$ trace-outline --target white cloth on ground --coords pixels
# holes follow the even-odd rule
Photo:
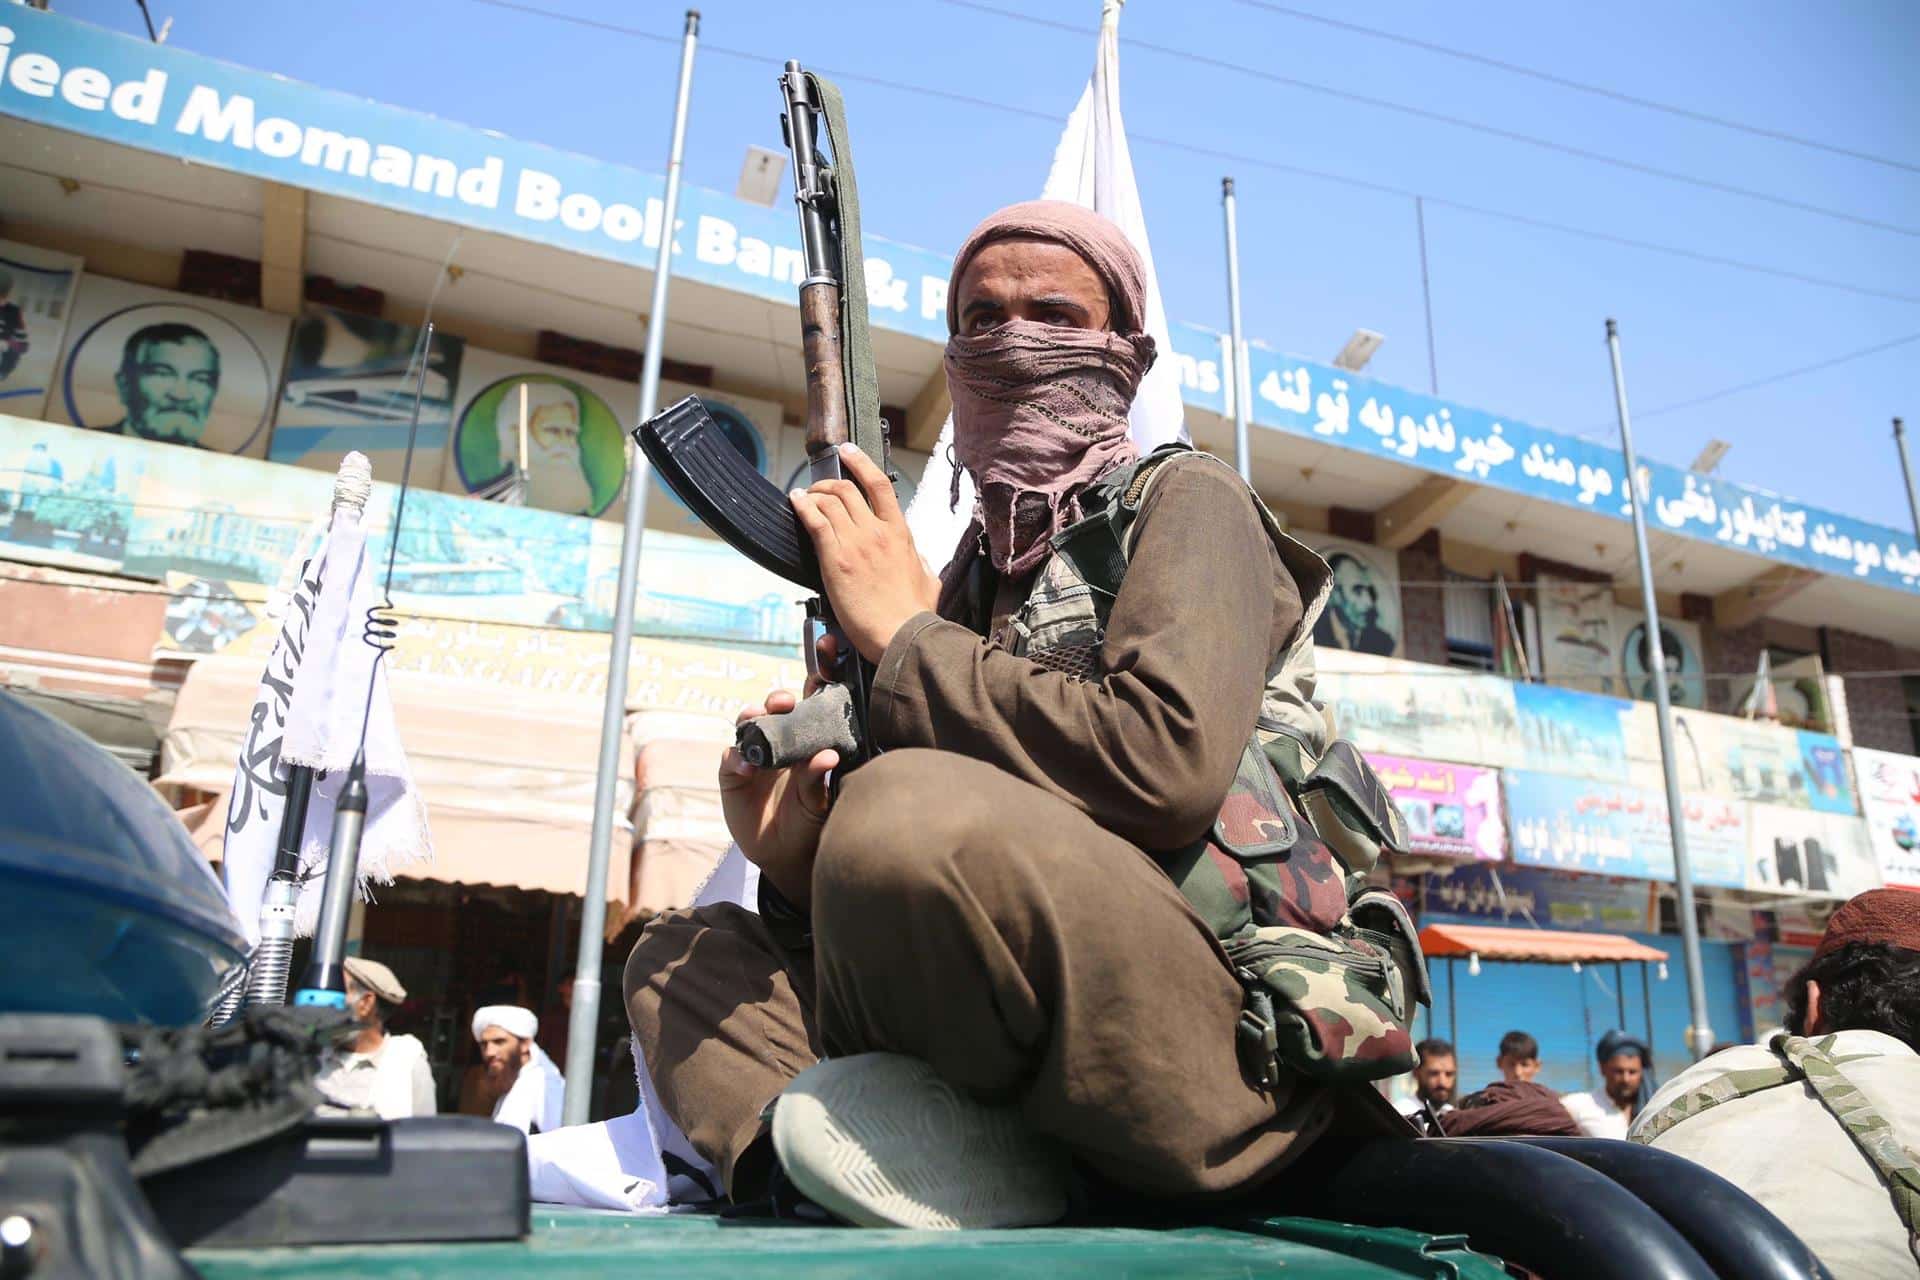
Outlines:
[[[370,1053],[336,1050],[326,1057],[314,1083],[330,1102],[350,1109],[374,1111],[385,1120],[437,1114],[434,1083],[426,1051],[420,1040],[414,1036],[387,1034],[379,1047]]]
[[[1729,1180],[1774,1213],[1808,1245],[1836,1277],[1915,1275],[1914,1260],[1889,1192],[1869,1160],[1805,1081],[1797,1081],[1722,1102],[1674,1125],[1648,1144],[1687,1158]],[[1894,1037],[1865,1029],[1837,1032],[1830,1053],[1908,1151],[1920,1151],[1920,1053]],[[1781,1060],[1763,1044],[1726,1049],[1686,1069],[1658,1091],[1641,1115],[1652,1116],[1681,1095],[1733,1073],[1774,1068]]]

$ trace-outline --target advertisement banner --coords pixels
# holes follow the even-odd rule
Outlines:
[[[1395,553],[1361,543],[1318,535],[1309,535],[1303,540],[1327,560],[1332,576],[1331,590],[1325,608],[1314,626],[1313,638],[1318,648],[1348,650],[1383,657],[1398,656],[1402,643],[1402,622],[1398,567]]]
[[[1523,683],[1514,685],[1513,693],[1527,766],[1536,770],[1622,782],[1628,780],[1629,766],[1626,726],[1634,704],[1620,699],[1542,684]]]
[[[436,330],[421,379],[414,359],[422,332],[418,327],[351,312],[315,308],[302,315],[294,325],[276,423],[268,455],[271,460],[334,473],[347,452],[360,451],[371,460],[376,481],[400,482],[413,421],[416,391],[420,399],[413,486],[434,488],[450,432],[454,393],[459,379],[465,340]]]
[[[1524,760],[1515,704],[1515,685],[1499,677],[1389,659],[1340,650],[1319,650],[1317,657],[1318,674],[1317,697],[1325,704],[1340,734],[1365,750],[1424,759],[1472,761],[1486,766],[1514,766]]]
[[[1756,891],[1820,896],[1844,900],[1882,883],[1865,819],[1779,805],[1754,803],[1748,806],[1749,856],[1747,888]]]
[[[1570,582],[1543,576],[1536,581],[1542,672],[1548,681],[1591,694],[1615,693],[1617,671],[1615,622],[1620,613],[1611,583]]]
[[[1656,887],[1646,880],[1562,873],[1533,867],[1473,865],[1425,875],[1423,911],[1543,928],[1610,932],[1654,932],[1657,928]]]
[[[1675,764],[1681,786],[1689,793],[1700,791],[1766,804],[1777,804],[1848,816],[1859,812],[1842,746],[1831,735],[1690,709],[1675,709],[1673,716]],[[1644,788],[1664,787],[1655,706],[1635,702],[1626,723],[1631,781]]]
[[[255,458],[264,457],[291,321],[253,308],[87,274],[81,279],[47,411],[49,419],[105,433]]]
[[[1498,774],[1491,770],[1368,752],[1367,761],[1375,768],[1407,823],[1410,852],[1434,857],[1501,860],[1505,853],[1505,831],[1500,807]]]
[[[306,539],[315,537],[331,503],[332,475],[0,416],[0,545],[12,559],[159,579],[171,572],[203,584],[182,587],[216,616],[182,619],[181,626],[224,635],[225,600],[246,583],[273,585]],[[392,598],[402,612],[436,617],[604,632],[612,618],[621,536],[618,523],[417,490],[410,494],[395,563]],[[715,539],[655,530],[643,544],[635,622],[638,632],[797,647],[802,627],[796,589]],[[385,547],[397,487],[377,482],[366,519],[370,545]]]
[[[0,239],[0,411],[28,417],[41,417],[61,349],[83,263],[82,258]]]
[[[1672,845],[1665,800],[1660,794],[1640,788],[1511,769],[1504,776],[1504,793],[1512,834],[1514,860],[1522,864],[1663,881],[1674,879]],[[1747,834],[1746,805],[1720,797],[1688,794],[1684,800],[1684,830],[1694,881],[1703,886],[1746,888]]]
[[[1920,758],[1855,747],[1852,753],[1872,849],[1886,885],[1920,889]]]

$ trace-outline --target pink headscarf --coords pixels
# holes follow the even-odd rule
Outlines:
[[[993,564],[1000,573],[1017,579],[1033,571],[1049,552],[1051,537],[1080,517],[1078,496],[1109,471],[1138,457],[1128,432],[1128,413],[1140,381],[1156,356],[1153,340],[1144,332],[1145,290],[1142,262],[1124,233],[1110,220],[1081,206],[1054,200],[1013,205],[990,216],[975,229],[956,256],[948,294],[949,339],[945,361],[954,407],[954,447],[959,462],[975,479],[978,496],[972,524],[950,569],[957,572],[983,530]],[[1034,238],[1063,245],[1078,254],[1101,278],[1110,296],[1110,330],[1083,330],[1014,319],[978,336],[959,333],[960,282],[973,257],[985,246],[1007,238]]]

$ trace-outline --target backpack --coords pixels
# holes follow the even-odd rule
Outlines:
[[[1834,1034],[1815,1039],[1794,1036],[1783,1030],[1775,1033],[1767,1043],[1776,1060],[1771,1066],[1724,1073],[1673,1098],[1639,1119],[1629,1140],[1646,1145],[1680,1123],[1724,1103],[1768,1089],[1804,1081],[1818,1101],[1839,1123],[1885,1184],[1916,1260],[1920,1260],[1920,1159],[1901,1144],[1895,1130],[1844,1071],[1845,1064],[1853,1059],[1836,1056]]]
[[[1276,553],[1299,587],[1306,611],[1286,649],[1272,658],[1255,731],[1244,748],[1230,789],[1209,835],[1182,850],[1149,851],[1220,940],[1245,994],[1239,1026],[1240,1055],[1250,1077],[1270,1088],[1286,1071],[1330,1082],[1368,1081],[1406,1072],[1416,1064],[1411,1031],[1416,1004],[1431,1003],[1428,979],[1413,922],[1398,898],[1367,883],[1383,849],[1405,850],[1404,822],[1376,774],[1351,742],[1330,738],[1328,718],[1314,699],[1312,629],[1329,593],[1330,573],[1322,558],[1286,534],[1258,496],[1250,491]],[[1227,465],[1183,445],[1168,445],[1104,478],[1081,497],[1082,518],[1057,534],[1024,605],[1013,615],[1007,634],[1008,651],[1080,679],[1093,677],[1111,609],[1127,569],[1134,520],[1153,479],[1170,465]]]

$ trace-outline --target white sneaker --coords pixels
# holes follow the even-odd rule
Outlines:
[[[1063,1150],[1028,1131],[1013,1107],[989,1107],[966,1098],[936,1076],[926,1062],[896,1054],[870,1053],[821,1062],[801,1073],[783,1090],[772,1112],[772,1139],[780,1163],[797,1190],[827,1211],[855,1225],[923,1229],[975,1229],[1043,1225],[1062,1218],[1068,1207],[1069,1165]]]

